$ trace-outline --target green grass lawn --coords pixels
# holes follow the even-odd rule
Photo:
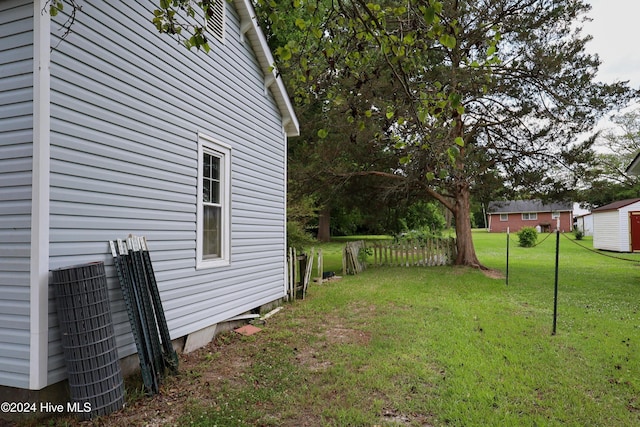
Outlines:
[[[235,378],[211,388],[217,404],[192,400],[179,425],[368,426],[376,425],[457,426],[640,426],[640,268],[637,263],[603,256],[582,248],[563,236],[560,240],[560,255],[557,334],[552,336],[555,250],[555,234],[534,248],[517,247],[517,236],[511,235],[509,281],[487,277],[482,271],[456,267],[377,268],[321,285],[312,284],[307,299],[290,304],[266,325],[261,333],[251,337],[227,337],[229,354],[246,361]],[[506,235],[477,231],[474,235],[478,256],[487,267],[505,272]],[[341,241],[324,245],[325,270],[340,270]],[[640,261],[640,255],[606,253],[613,255]],[[579,243],[591,248],[591,241],[587,238]],[[209,369],[216,370],[215,360]]]

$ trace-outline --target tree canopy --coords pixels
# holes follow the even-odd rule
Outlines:
[[[360,0],[257,0],[258,14],[276,56],[276,65],[303,116],[303,138],[295,144],[308,149],[299,151],[313,160],[306,172],[353,181],[353,177],[374,177],[386,180],[385,188],[401,188],[413,195],[437,200],[453,213],[458,240],[458,264],[480,266],[473,245],[470,224],[471,195],[489,182],[514,189],[556,185],[549,172],[580,157],[583,146],[575,145],[577,135],[590,131],[599,118],[637,96],[625,83],[605,84],[595,81],[599,60],[584,49],[591,37],[582,33],[581,27],[591,6],[584,0],[385,0],[377,3]],[[201,17],[207,18],[217,1],[161,0],[154,12],[153,23],[159,31],[181,39],[187,47],[209,49]],[[333,161],[328,166],[324,160],[329,152]],[[63,3],[51,3],[52,12]]]
[[[589,131],[603,114],[626,103],[635,95],[624,83],[602,84],[594,79],[600,62],[597,57],[586,53],[585,46],[591,36],[582,34],[580,26],[590,6],[581,0],[404,1],[387,1],[377,4],[360,1],[297,0],[293,2],[293,18],[290,4],[268,3],[267,28],[274,34],[288,34],[276,48],[281,69],[298,104],[321,103],[323,115],[335,110],[342,112],[343,122],[359,130],[374,129],[367,141],[371,152],[393,157],[395,164],[383,166],[367,161],[355,162],[346,175],[373,175],[404,182],[407,187],[419,187],[424,196],[437,199],[455,215],[458,241],[458,264],[479,265],[472,243],[470,225],[470,199],[473,191],[498,175],[505,186],[515,189],[528,188],[541,183],[547,172],[562,164],[575,148],[576,135]],[[331,125],[317,131],[316,141],[344,137],[334,118]],[[345,153],[354,148],[345,140]],[[292,18],[296,31],[289,26]]]
[[[619,200],[638,197],[640,193],[640,177],[627,173],[627,169],[640,151],[640,109],[636,108],[613,116],[610,121],[612,126],[599,133],[593,140],[591,155],[591,160],[583,172],[584,177],[578,189],[578,193],[580,200],[590,207],[601,206]]]

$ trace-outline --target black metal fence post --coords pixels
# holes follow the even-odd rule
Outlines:
[[[510,237],[509,232],[509,228],[507,228],[507,238],[506,257],[506,286],[510,285],[509,284],[509,249],[510,241],[509,243]]]
[[[559,261],[559,249],[560,231],[556,229],[556,248],[555,269],[555,273],[554,296],[554,301],[553,322],[553,326],[552,335],[556,335],[557,317],[557,311],[558,289],[558,283]]]

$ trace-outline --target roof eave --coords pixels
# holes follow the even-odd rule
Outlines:
[[[640,175],[640,152],[639,152],[628,167],[627,166],[626,173],[636,175]]]
[[[632,199],[627,199],[615,202],[593,209],[592,212],[598,213],[603,212],[612,211],[616,211],[633,204],[640,202],[640,198],[636,198]]]
[[[566,207],[558,206],[552,206],[555,204],[543,204],[540,206],[525,205],[524,207],[517,207],[513,205],[517,202],[515,201],[496,201],[494,202],[490,202],[488,208],[488,214],[509,214],[530,213],[534,212],[541,213],[564,212],[573,212],[573,204],[568,202]],[[496,208],[491,205],[495,204],[499,207]],[[489,210],[493,208],[495,210]]]
[[[298,136],[300,132],[298,120],[281,77],[277,74],[273,66],[276,63],[268,46],[266,38],[259,25],[256,18],[253,6],[249,0],[233,0],[240,17],[241,23],[242,35],[249,41],[255,53],[261,68],[265,76],[265,85],[272,93],[282,116],[282,122],[285,133],[290,137],[294,136]]]

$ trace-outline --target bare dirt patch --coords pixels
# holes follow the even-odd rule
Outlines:
[[[81,421],[71,416],[33,420],[5,425],[15,427],[47,425],[52,426],[97,426],[122,427],[137,426],[154,427],[179,425],[179,420],[186,408],[195,402],[214,408],[222,403],[217,401],[217,391],[223,386],[242,385],[241,373],[249,367],[251,362],[246,350],[246,343],[232,331],[219,336],[206,346],[188,354],[179,354],[179,372],[174,375],[167,375],[160,387],[160,393],[145,397],[141,380],[134,375],[125,380],[127,392],[125,408],[112,414],[88,421]]]
[[[212,407],[216,407],[222,403],[217,401],[215,390],[219,389],[224,385],[228,386],[241,385],[242,381],[240,374],[250,366],[251,362],[248,356],[238,351],[238,347],[242,346],[241,340],[230,332],[217,338],[207,346],[188,354],[180,354],[180,365],[178,374],[167,377],[162,386],[159,394],[149,397],[144,396],[136,400],[121,411],[105,418],[104,423],[99,421],[90,425],[103,426],[158,426],[178,425],[178,421],[188,406],[194,401]]]
[[[503,273],[501,271],[497,270],[488,269],[486,270],[482,270],[483,274],[487,277],[494,279],[504,279],[505,277]]]
[[[329,329],[326,332],[326,336],[330,344],[342,344],[351,343],[360,345],[364,345],[368,344],[371,338],[371,334],[367,332],[337,326]]]
[[[297,362],[304,366],[312,372],[317,372],[325,370],[332,366],[331,362],[323,359],[321,355],[323,351],[330,345],[343,344],[367,345],[371,338],[371,333],[354,329],[346,328],[340,325],[335,326],[327,326],[324,332],[319,335],[320,340],[316,343],[307,347],[300,349],[296,348],[296,357]]]
[[[109,426],[122,427],[136,426],[155,427],[179,425],[181,417],[193,405],[215,408],[225,404],[219,390],[246,387],[244,373],[250,370],[253,362],[252,357],[255,353],[268,346],[269,338],[261,334],[256,335],[256,340],[247,339],[231,331],[218,336],[206,346],[188,354],[179,354],[179,373],[165,377],[158,394],[145,396],[141,379],[135,376],[126,379],[127,396],[125,408],[113,414],[88,421],[80,421],[72,416],[35,420],[10,425],[31,427],[40,425],[59,426]],[[371,339],[370,333],[345,326],[339,317],[326,317],[314,335],[317,339],[313,340],[307,345],[299,345],[294,349],[296,361],[302,366],[312,372],[321,372],[330,368],[333,364],[323,356],[329,346],[350,344],[367,345]],[[295,418],[280,419],[277,413],[271,414],[274,418],[272,425],[317,425],[321,422],[316,414],[310,414],[301,409]],[[371,307],[360,307],[364,310],[371,310]]]

